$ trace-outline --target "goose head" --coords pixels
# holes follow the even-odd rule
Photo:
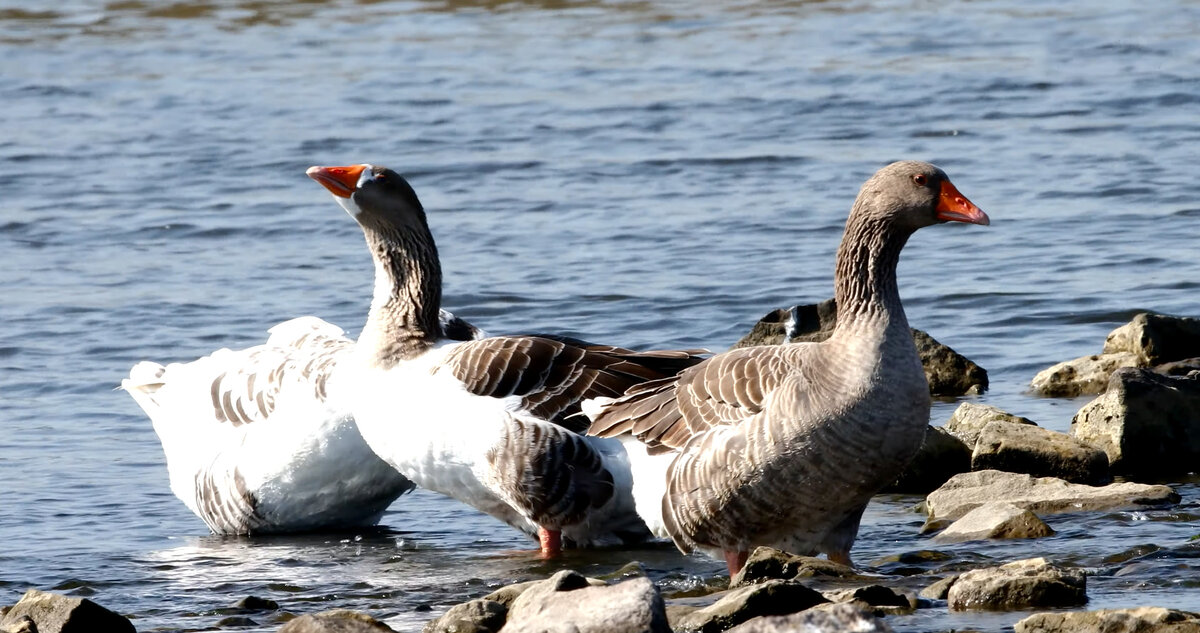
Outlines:
[[[404,178],[394,171],[385,167],[368,164],[333,167],[314,166],[307,169],[306,174],[330,191],[336,201],[365,229],[388,232],[395,231],[428,231],[424,210],[414,190]]]
[[[911,231],[930,225],[947,222],[961,222],[984,225],[988,225],[990,221],[986,214],[959,192],[944,172],[939,168],[929,163],[917,161],[900,161],[882,168],[864,184],[859,195],[860,209],[878,216],[888,222]]]

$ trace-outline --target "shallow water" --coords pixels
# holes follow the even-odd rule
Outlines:
[[[169,493],[163,456],[147,419],[116,385],[138,359],[184,360],[261,341],[267,328],[294,315],[315,314],[357,332],[367,307],[371,269],[357,226],[302,172],[308,165],[377,162],[407,174],[426,205],[444,263],[447,307],[491,331],[553,331],[633,346],[725,348],[770,308],[829,297],[834,249],[856,188],[876,167],[900,157],[934,160],[994,220],[991,227],[946,226],[920,232],[905,251],[899,277],[910,321],[989,369],[992,390],[978,398],[1062,431],[1083,401],[1037,399],[1025,393],[1032,374],[1054,362],[1099,351],[1105,334],[1141,309],[1196,316],[1200,273],[1200,179],[1195,168],[1200,127],[1200,7],[1184,1],[1051,8],[1030,0],[967,2],[481,2],[64,1],[42,8],[0,0],[0,394],[0,604],[11,603],[29,586],[85,595],[134,618],[139,631],[219,626],[236,600],[251,594],[274,599],[290,614],[336,606],[370,610],[400,630],[414,630],[449,605],[502,583],[572,567],[599,575],[637,558],[669,590],[695,586],[724,567],[712,560],[680,557],[669,548],[574,553],[551,565],[512,552],[532,545],[493,521],[421,491],[398,501],[375,533],[247,540],[215,538]],[[939,545],[958,562],[1042,555],[1091,568],[1089,607],[1156,604],[1200,611],[1195,544],[1200,484],[1175,481],[1185,503],[1166,511],[1049,517],[1059,535],[1029,543]],[[893,573],[882,557],[933,547],[917,533],[916,497],[881,497],[871,507],[854,554],[869,569]],[[934,607],[890,622],[897,630],[1004,629],[1023,614],[952,614]],[[250,614],[258,631],[278,628],[271,615]],[[934,423],[946,420],[955,402],[935,404]],[[1148,544],[1136,561],[1105,562]]]

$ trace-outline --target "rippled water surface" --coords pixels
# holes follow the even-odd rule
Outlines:
[[[991,227],[945,226],[920,232],[905,251],[899,278],[911,322],[988,368],[993,388],[978,399],[1064,431],[1081,401],[1035,399],[1024,392],[1033,373],[1054,362],[1099,351],[1105,334],[1141,308],[1197,316],[1200,284],[1200,7],[1191,1],[1084,3],[1074,9],[1028,0],[931,3],[908,0],[798,2],[289,2],[229,0],[0,2],[0,604],[12,603],[30,586],[88,596],[132,617],[140,630],[233,626],[233,602],[252,594],[273,599],[295,615],[335,606],[370,610],[400,630],[414,630],[449,605],[501,583],[571,567],[601,575],[637,558],[668,590],[689,588],[719,573],[723,564],[663,548],[575,553],[549,565],[519,552],[532,544],[492,520],[422,491],[397,501],[375,533],[247,540],[216,538],[170,494],[161,449],[146,417],[116,385],[134,362],[184,360],[261,341],[267,328],[294,315],[317,314],[356,333],[366,313],[372,271],[358,228],[302,171],[311,164],[381,163],[406,173],[423,199],[444,261],[447,307],[492,331],[554,331],[633,346],[728,346],[770,308],[831,296],[832,258],[846,213],[863,179],[897,157],[934,160],[994,220]],[[1059,535],[1033,542],[944,546],[953,563],[1041,555],[1090,568],[1091,608],[1153,604],[1200,610],[1198,551],[1187,539],[1200,531],[1200,485],[1176,481],[1185,502],[1173,510],[1050,517]],[[879,573],[913,573],[884,558],[929,547],[910,497],[880,497],[869,511],[854,555]],[[889,622],[899,630],[1004,629],[1023,614],[953,615],[935,607]],[[279,615],[251,614],[247,630],[275,630]],[[935,404],[935,424],[956,405]]]

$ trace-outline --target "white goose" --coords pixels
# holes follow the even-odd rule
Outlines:
[[[898,294],[895,271],[899,255],[910,234],[922,227],[948,221],[989,224],[988,216],[959,193],[940,169],[927,163],[908,161],[885,166],[864,184],[847,221],[835,268],[837,320],[833,334],[824,342],[738,349],[714,356],[675,377],[636,386],[620,399],[588,402],[585,409],[593,421],[590,434],[624,440],[633,466],[637,509],[654,533],[671,538],[683,553],[697,549],[725,557],[731,576],[742,567],[751,548],[764,545],[802,554],[827,553],[831,559],[848,564],[862,513],[870,497],[895,478],[919,446],[930,415],[929,391]]]
[[[376,283],[370,313],[357,345],[354,414],[364,438],[375,452],[421,487],[455,498],[540,539],[543,555],[556,555],[565,541],[581,546],[641,540],[649,536],[633,508],[629,467],[620,442],[580,436],[588,421],[578,413],[582,398],[618,395],[634,384],[671,375],[700,359],[691,352],[637,352],[553,336],[498,336],[463,342],[446,339],[438,325],[442,270],[422,205],[407,181],[390,169],[365,164],[347,167],[312,167],[307,174],[325,187],[362,228],[376,267]]]
[[[300,317],[274,326],[265,344],[238,351],[223,349],[192,362],[163,365],[147,361],[136,364],[121,385],[149,416],[166,455],[171,490],[215,533],[234,535],[344,529],[374,524],[395,499],[415,486],[374,454],[362,438],[353,419],[341,370],[352,352],[353,342],[337,327],[315,317]],[[469,338],[480,334],[470,324],[444,312],[440,324],[449,335]]]

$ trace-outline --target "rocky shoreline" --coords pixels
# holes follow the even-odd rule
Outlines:
[[[926,495],[919,509],[927,516],[922,530],[934,544],[1003,539],[1037,539],[1053,535],[1056,514],[1169,507],[1181,501],[1177,492],[1160,482],[1195,470],[1200,461],[1200,332],[1200,320],[1141,313],[1108,335],[1102,356],[1055,366],[1037,375],[1031,388],[1039,395],[1098,395],[1075,414],[1068,434],[1051,431],[1031,420],[988,406],[963,401],[943,426],[930,426],[920,452],[890,491]],[[1040,557],[1006,561],[964,561],[931,570],[919,565],[940,556],[936,550],[906,553],[906,573],[855,570],[826,560],[759,548],[736,577],[687,591],[662,589],[634,562],[603,580],[562,569],[548,578],[509,585],[454,606],[425,625],[424,633],[481,633],[535,631],[697,631],[701,632],[844,631],[885,631],[920,610],[1029,612],[1014,624],[1017,633],[1095,631],[1200,633],[1200,615],[1163,606],[1087,610],[1089,569]],[[0,610],[0,633],[57,633],[63,631],[135,631],[133,622],[87,599],[30,589],[16,605]],[[388,626],[361,612],[336,610],[294,617],[269,600],[247,597],[217,627],[255,626],[265,617],[279,624],[280,633],[392,631]],[[916,329],[932,391],[943,397],[979,393],[987,388],[986,371]],[[786,340],[811,340],[830,328],[831,304],[827,302],[770,312],[739,345],[772,344]]]

